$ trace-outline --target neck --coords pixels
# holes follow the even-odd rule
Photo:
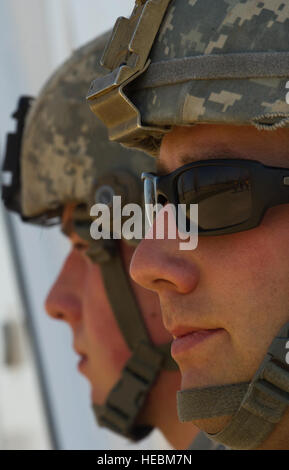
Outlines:
[[[257,450],[289,450],[289,433],[288,429],[289,417],[289,407],[285,412],[280,422],[276,424],[276,425],[272,432],[266,440],[259,446]]]

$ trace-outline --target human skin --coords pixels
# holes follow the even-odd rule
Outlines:
[[[52,318],[64,321],[70,326],[72,332],[74,349],[80,357],[79,372],[87,378],[91,385],[91,395],[92,403],[103,405],[110,391],[119,379],[123,367],[131,355],[130,351],[119,329],[108,300],[102,278],[101,271],[98,265],[92,263],[85,253],[87,247],[86,242],[80,239],[76,233],[71,232],[70,237],[72,248],[55,283],[51,289],[46,301],[46,311]],[[178,422],[175,399],[177,391],[180,387],[180,373],[176,371],[162,371],[155,385],[149,395],[139,419],[139,423],[151,425],[160,429],[173,447],[180,449],[187,448],[199,431],[188,424],[182,425]],[[162,344],[171,341],[171,336],[164,328],[162,323],[158,298],[155,294],[143,289],[131,281],[132,286],[152,341],[156,344]],[[125,267],[128,271],[134,249],[121,241],[121,251]],[[64,210],[63,223],[68,225],[73,209],[72,204]]]
[[[131,274],[134,280],[144,287],[158,293],[165,327],[174,336],[186,335],[195,330],[205,330],[205,339],[188,348],[177,348],[178,338],[173,343],[172,354],[179,366],[182,376],[182,390],[186,389],[250,381],[258,368],[273,338],[284,324],[289,321],[289,266],[288,262],[289,204],[284,204],[267,211],[261,225],[248,231],[228,235],[209,237],[199,237],[198,247],[193,251],[179,251],[179,240],[168,240],[144,239],[135,251],[131,266]],[[158,161],[160,173],[169,173],[189,162],[214,158],[239,158],[257,160],[267,165],[289,167],[289,130],[261,131],[249,126],[198,125],[194,127],[175,127],[163,140]],[[289,449],[288,412],[261,448]],[[200,428],[210,433],[219,432],[230,419],[221,417],[195,421]]]

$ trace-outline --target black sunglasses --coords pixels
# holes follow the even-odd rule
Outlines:
[[[220,235],[233,233],[251,229],[259,225],[267,209],[277,205],[289,203],[289,169],[283,168],[266,166],[256,161],[237,159],[217,159],[200,161],[188,164],[165,176],[160,176],[150,173],[143,173],[142,178],[144,182],[144,194],[148,220],[152,225],[155,212],[151,209],[158,204],[164,205],[171,202],[176,208],[178,230],[182,231],[178,221],[178,205],[183,204],[186,209],[186,219],[188,227],[190,222],[190,204],[198,204],[199,220],[198,225],[199,235]]]

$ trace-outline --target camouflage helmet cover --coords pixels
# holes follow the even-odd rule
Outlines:
[[[128,150],[108,141],[106,130],[100,121],[96,121],[85,101],[85,94],[90,83],[95,74],[104,74],[98,63],[109,34],[104,34],[75,52],[69,60],[65,62],[49,80],[30,110],[24,132],[21,160],[21,189],[22,211],[24,216],[31,217],[37,216],[47,212],[61,209],[65,204],[73,202],[80,203],[90,203],[91,194],[95,185],[101,180],[107,181],[107,174],[114,171],[127,170],[134,176],[139,176],[143,169],[153,170],[153,161],[145,155],[139,152]],[[131,185],[127,184],[126,191],[131,190]]]
[[[144,132],[141,137],[133,141],[128,137],[123,135],[121,141],[126,145],[144,149],[152,153],[153,146],[148,140],[154,134],[150,131],[145,132],[146,126],[157,128],[163,132],[175,125],[192,125],[198,123],[253,125],[260,129],[272,129],[289,124],[289,106],[286,102],[286,85],[289,75],[288,33],[289,29],[289,5],[282,0],[217,0],[171,0],[166,8],[165,14],[149,55],[150,63],[146,71],[123,88],[127,97],[139,111]],[[150,36],[149,23],[143,14],[143,25],[144,35]],[[147,0],[146,7],[153,3],[160,5],[165,2],[161,0],[153,1]],[[88,99],[93,101],[93,89]]]

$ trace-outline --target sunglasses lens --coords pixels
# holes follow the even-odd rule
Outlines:
[[[187,218],[190,213],[190,204],[198,204],[199,216],[199,228],[205,230],[214,230],[229,227],[243,223],[251,216],[252,203],[250,173],[244,168],[232,166],[209,165],[190,169],[181,174],[178,180],[178,188],[179,204],[187,204]]]

